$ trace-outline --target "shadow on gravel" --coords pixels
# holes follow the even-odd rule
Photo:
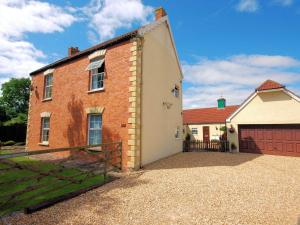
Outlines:
[[[143,169],[148,170],[168,169],[185,168],[206,167],[227,166],[236,166],[253,160],[261,156],[260,154],[236,153],[232,153],[210,152],[183,152],[185,153],[180,153],[158,161],[148,165]]]

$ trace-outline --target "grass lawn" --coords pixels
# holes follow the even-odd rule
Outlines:
[[[88,172],[83,174],[79,169],[71,168],[64,168],[57,164],[43,162],[26,157],[19,157],[17,158],[10,159],[11,162],[15,162],[22,166],[26,166],[42,172],[56,171],[54,176],[43,176],[38,180],[33,176],[38,176],[39,173],[24,169],[10,168],[12,166],[0,161],[0,216],[6,215],[12,212],[19,211],[27,207],[61,196],[61,195],[99,184],[104,182],[104,175],[91,175],[91,177],[86,178]],[[10,195],[14,193],[20,192],[34,185],[39,186],[31,190],[21,193],[14,199],[3,205],[8,200]],[[55,176],[73,177],[74,180],[84,180],[80,183],[72,183],[65,179],[59,179]],[[3,169],[9,168],[7,171]]]

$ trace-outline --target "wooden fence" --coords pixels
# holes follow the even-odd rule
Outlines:
[[[21,152],[13,152],[9,154],[5,151],[0,152],[0,177],[4,177],[0,181],[0,217],[10,213],[24,209],[28,213],[47,207],[56,203],[75,196],[102,185],[112,178],[106,174],[111,170],[122,170],[122,142],[111,143],[98,145],[73,147]]]
[[[198,140],[194,140],[196,141],[184,141],[183,144],[183,150],[184,152],[188,152],[207,151],[214,151],[225,152],[229,151],[229,142],[227,141],[212,141],[206,142]]]

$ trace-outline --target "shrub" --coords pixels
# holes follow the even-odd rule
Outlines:
[[[191,139],[191,137],[189,133],[188,132],[185,138],[186,141],[190,141]]]
[[[2,145],[7,146],[11,146],[15,144],[16,144],[15,141],[10,140],[2,143],[4,144]]]

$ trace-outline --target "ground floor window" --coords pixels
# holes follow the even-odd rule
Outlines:
[[[192,128],[191,131],[192,134],[198,134],[198,129],[196,128]]]
[[[90,114],[88,120],[89,124],[88,125],[88,144],[90,145],[94,145],[101,144],[102,142],[102,115],[100,114]]]
[[[41,137],[41,142],[43,143],[47,143],[49,140],[50,123],[50,118],[48,117],[43,117],[42,120],[42,127],[41,132],[42,130]]]

